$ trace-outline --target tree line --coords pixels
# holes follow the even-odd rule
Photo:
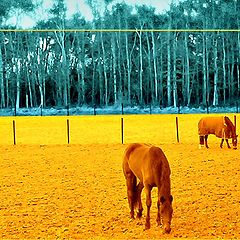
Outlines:
[[[11,26],[6,26],[0,21],[3,30],[0,33],[0,104],[1,108],[17,107],[58,106],[76,105],[105,106],[117,104],[145,106],[149,104],[163,107],[168,106],[198,106],[202,105],[227,106],[236,102],[239,98],[240,86],[240,43],[239,18],[240,2],[235,0],[202,0],[186,1],[170,5],[170,10],[160,14],[156,12],[154,8],[144,5],[133,8],[124,3],[113,5],[111,11],[107,7],[111,1],[105,1],[105,10],[103,15],[99,13],[97,7],[97,1],[87,1],[93,12],[94,18],[90,23],[79,14],[75,14],[68,20],[66,14],[67,9],[64,0],[55,0],[53,7],[49,11],[49,19],[38,22],[32,31],[20,31]],[[34,5],[22,5],[17,6],[25,11],[33,11]]]

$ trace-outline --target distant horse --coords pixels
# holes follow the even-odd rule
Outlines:
[[[170,175],[171,173],[168,161],[162,150],[160,148],[143,144],[134,143],[129,145],[126,149],[124,154],[123,163],[123,169],[124,175],[126,179],[128,200],[129,205],[130,209],[130,217],[134,219],[134,208],[137,207],[138,209],[137,217],[139,218],[142,216],[143,206],[142,208],[141,195],[142,189],[145,188],[146,198],[147,212],[145,225],[145,229],[150,229],[150,209],[152,201],[151,198],[151,191],[153,187],[158,187],[158,199],[157,204],[158,210],[157,217],[157,221],[158,227],[161,223],[161,218],[163,223],[163,228],[166,233],[170,233],[171,229],[170,228],[173,210],[172,207],[172,202],[173,198],[171,194],[170,185]],[[137,184],[137,179],[139,179],[139,183]]]
[[[203,146],[205,140],[205,144],[206,148],[210,148],[208,146],[207,140],[209,134],[213,134],[217,137],[222,139],[220,145],[221,149],[225,138],[228,148],[230,148],[228,141],[231,137],[232,141],[233,149],[237,149],[237,139],[238,135],[236,135],[236,131],[235,127],[231,121],[227,116],[223,116],[219,117],[205,117],[201,119],[200,120],[198,124],[198,131],[200,143],[200,148],[202,144]]]

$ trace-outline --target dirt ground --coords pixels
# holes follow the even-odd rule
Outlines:
[[[209,137],[209,149],[198,149],[197,124],[202,115],[139,115],[119,116],[42,117],[0,117],[0,239],[61,239],[65,238],[70,239],[120,239],[209,238],[213,239],[240,238],[240,186],[239,182],[240,168],[239,150],[227,149],[225,144],[223,150],[219,148],[220,140],[213,136]],[[143,142],[155,144],[163,149],[169,161],[172,173],[171,178],[173,200],[173,209],[172,230],[170,234],[163,234],[161,228],[156,226],[157,202],[156,188],[152,192],[153,201],[151,212],[151,230],[144,231],[145,214],[146,210],[144,191],[142,196],[144,210],[142,219],[130,220],[125,181],[122,171],[122,156],[127,144],[132,142]],[[66,118],[70,120],[70,144],[67,144]],[[13,145],[12,120],[16,121],[16,146]],[[124,144],[121,144],[121,117],[124,117]],[[180,143],[176,142],[176,116],[179,121],[179,135]],[[233,115],[228,115],[232,120]],[[237,123],[237,133],[239,128]]]

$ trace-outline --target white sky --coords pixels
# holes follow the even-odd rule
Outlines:
[[[43,19],[47,16],[46,12],[50,9],[53,3],[53,0],[44,0],[43,5],[43,6],[37,13],[32,16],[27,15],[21,15],[20,17],[16,18],[16,16],[12,17],[7,23],[10,23],[14,25],[20,26],[24,28],[30,28],[34,26],[36,21]],[[68,10],[68,17],[70,17],[72,13],[79,12],[88,20],[92,20],[92,15],[91,10],[84,0],[65,0]],[[129,5],[134,5],[136,4],[143,5],[143,4],[155,7],[157,12],[159,12],[170,9],[169,8],[169,4],[174,0],[115,0],[114,3],[117,3],[124,2]],[[99,0],[99,3],[103,1]]]

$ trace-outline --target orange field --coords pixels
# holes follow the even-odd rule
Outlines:
[[[45,117],[0,117],[0,239],[94,239],[134,239],[185,238],[240,238],[240,186],[239,182],[240,172],[239,150],[228,149],[224,143],[223,150],[219,148],[220,140],[213,136],[209,137],[209,149],[198,149],[197,122],[204,115],[197,114],[178,115],[148,115]],[[146,210],[144,191],[142,196],[144,210],[142,219],[130,220],[125,181],[122,171],[122,156],[127,144],[133,142],[142,142],[155,144],[163,149],[169,161],[172,173],[171,177],[174,212],[172,222],[172,230],[170,234],[163,234],[161,228],[156,226],[157,200],[156,188],[152,193],[153,204],[151,210],[151,230],[144,231],[145,214]],[[124,144],[121,144],[121,117],[124,117]],[[176,140],[176,116],[178,116],[180,144]],[[70,144],[67,144],[67,118],[70,123]],[[13,145],[13,119],[16,125],[16,145]],[[237,134],[240,132],[239,124],[237,124]],[[233,121],[233,114],[228,115]]]

